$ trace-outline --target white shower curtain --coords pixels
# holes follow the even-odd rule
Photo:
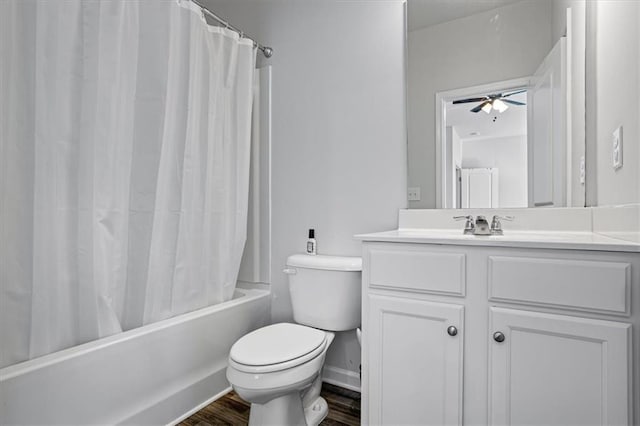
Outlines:
[[[209,26],[188,0],[156,1],[6,0],[0,1],[0,118],[1,136],[0,367],[230,299],[234,290],[246,235],[252,98],[255,50],[251,41],[225,29]]]

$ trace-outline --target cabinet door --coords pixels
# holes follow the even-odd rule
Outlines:
[[[373,425],[461,425],[462,394],[463,306],[377,295],[370,295],[369,300],[368,342],[369,352],[369,422]],[[456,328],[457,334],[451,336],[447,330],[452,326]]]
[[[629,401],[631,376],[630,361],[630,324],[499,308],[491,308],[491,329],[489,388],[489,423],[495,425],[627,425],[631,422]],[[496,342],[495,332],[503,333],[503,342]]]

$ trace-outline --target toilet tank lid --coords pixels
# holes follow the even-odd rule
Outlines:
[[[362,257],[356,257],[323,255],[294,254],[287,258],[287,266],[303,268],[342,271],[362,271]]]

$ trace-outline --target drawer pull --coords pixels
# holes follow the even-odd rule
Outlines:
[[[447,329],[447,333],[452,337],[457,335],[458,333],[458,331],[456,327],[454,326],[449,326]]]
[[[496,342],[500,343],[504,342],[505,338],[505,336],[502,332],[498,331],[493,334],[493,338]]]

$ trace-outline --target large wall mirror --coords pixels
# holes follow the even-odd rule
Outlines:
[[[609,180],[627,184],[629,193],[616,202],[639,202],[640,192],[631,177],[639,178],[637,140],[640,117],[637,100],[640,77],[638,30],[640,8],[635,1],[535,0],[408,0],[408,186],[409,208],[466,208],[563,207],[602,204],[600,195]],[[609,93],[599,93],[611,83],[603,83],[602,71],[608,69],[600,47],[611,49],[614,42],[628,42],[625,72],[634,80],[624,83],[634,100],[625,112],[636,120],[627,118],[625,123],[636,139],[624,171],[609,167],[597,175],[604,162],[610,159],[609,145],[604,147],[595,124],[599,121],[597,96],[609,97]],[[620,56],[606,50],[609,62]],[[610,22],[620,16],[624,22]]]

